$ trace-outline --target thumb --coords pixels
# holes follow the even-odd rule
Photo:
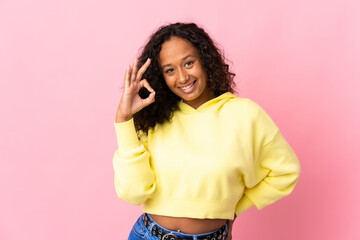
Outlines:
[[[155,102],[155,91],[151,92],[150,92],[149,96],[147,98],[143,99],[142,98],[142,103],[144,107],[148,106],[149,105],[154,102]]]

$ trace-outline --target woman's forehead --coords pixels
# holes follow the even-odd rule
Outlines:
[[[177,61],[185,59],[187,57],[196,57],[198,56],[198,52],[196,48],[192,45],[192,43],[185,39],[178,37],[171,37],[169,40],[164,42],[162,46],[161,50],[159,54],[159,62],[160,60],[162,64],[168,64],[164,62],[171,61]]]

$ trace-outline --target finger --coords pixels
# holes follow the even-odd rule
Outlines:
[[[126,71],[124,81],[124,85],[125,87],[129,87],[130,85],[130,78],[129,80],[130,76],[130,65],[128,65],[126,69]]]
[[[145,99],[142,99],[143,105],[144,107],[154,102],[155,100],[155,94],[156,94],[155,92],[151,92],[149,96]]]
[[[135,58],[132,66],[131,78],[130,81],[132,82],[136,81],[137,65],[137,58]]]
[[[155,96],[156,92],[152,89],[150,85],[147,81],[148,80],[144,79],[142,80],[141,80],[139,85],[141,86],[139,87],[145,87],[150,93],[148,97],[144,99],[142,99],[142,102],[143,106],[146,106],[154,102],[155,100]]]
[[[149,66],[151,62],[151,60],[149,57],[144,64],[139,70],[136,77],[137,81],[141,81],[140,80],[142,76],[145,72],[146,70]]]
[[[155,92],[147,81],[148,80],[144,79],[140,81],[140,87],[145,87],[148,91],[152,93]]]

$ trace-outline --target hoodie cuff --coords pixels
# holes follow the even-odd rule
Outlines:
[[[236,216],[238,216],[242,213],[246,211],[248,209],[254,206],[254,204],[244,193],[242,197],[239,201],[236,207],[235,212]]]
[[[137,134],[134,124],[134,121],[132,117],[130,120],[125,122],[120,123],[116,123],[114,120],[114,125],[116,133],[118,145],[118,149],[121,151],[126,151],[140,146],[141,145],[139,140]]]

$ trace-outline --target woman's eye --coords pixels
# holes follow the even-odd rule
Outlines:
[[[191,66],[193,63],[193,61],[188,61],[190,62],[186,62],[185,65],[186,66]]]
[[[171,67],[169,70],[168,68],[165,72],[165,73],[169,73],[173,71],[173,69]]]

